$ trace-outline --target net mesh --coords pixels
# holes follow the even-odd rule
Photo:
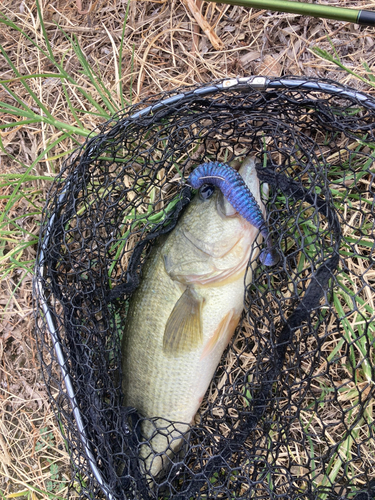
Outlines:
[[[242,80],[189,88],[152,97],[116,115],[70,157],[50,192],[44,212],[34,286],[37,336],[43,376],[73,464],[71,497],[122,499],[249,499],[375,499],[374,382],[375,378],[374,253],[375,102],[371,98],[327,81],[302,81],[292,78],[271,80],[261,89]],[[129,298],[137,287],[143,265],[157,236],[172,232],[180,214],[191,198],[190,190],[181,183],[194,167],[206,161],[231,161],[250,154],[259,157],[258,178],[271,187],[266,212],[271,235],[282,259],[273,267],[258,265],[244,295],[244,311],[239,325],[219,364],[182,451],[162,477],[146,478],[140,465],[140,417],[137,409],[122,406],[121,339],[126,321]],[[165,422],[165,432],[172,432],[173,422]]]

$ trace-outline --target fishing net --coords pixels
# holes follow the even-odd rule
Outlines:
[[[375,376],[374,257],[375,101],[364,94],[329,81],[254,77],[230,80],[163,93],[124,110],[100,127],[68,161],[52,186],[44,212],[34,284],[37,339],[44,379],[70,456],[73,470],[70,495],[74,498],[141,499],[366,499],[375,498],[374,384]],[[140,448],[143,442],[138,409],[122,405],[121,338],[126,324],[129,299],[138,285],[144,264],[158,236],[170,234],[193,194],[183,182],[195,166],[208,161],[233,161],[251,154],[259,159],[257,170],[260,181],[269,185],[266,219],[281,260],[271,268],[259,263],[244,294],[244,312],[235,333],[220,362],[183,447],[162,476],[147,478],[141,468]],[[172,432],[174,422],[166,422],[163,433]]]

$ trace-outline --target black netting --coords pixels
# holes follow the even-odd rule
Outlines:
[[[118,114],[73,154],[52,187],[44,213],[35,283],[37,334],[42,370],[73,465],[72,493],[79,498],[140,499],[349,499],[375,499],[374,384],[375,377],[374,254],[375,100],[326,81],[303,81],[291,78],[249,84],[244,80],[225,82],[152,97]],[[181,451],[167,470],[151,482],[140,467],[141,417],[136,409],[122,406],[121,338],[126,320],[129,298],[137,287],[142,267],[157,235],[170,234],[192,194],[181,182],[195,166],[210,160],[230,161],[251,154],[259,158],[258,177],[271,187],[266,211],[271,235],[281,257],[276,267],[258,266],[244,296],[245,309],[238,328],[217,369]],[[165,432],[172,432],[173,423],[165,422]]]

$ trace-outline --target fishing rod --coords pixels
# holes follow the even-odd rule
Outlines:
[[[330,19],[355,23],[365,26],[371,27],[375,26],[375,11],[359,10],[348,8],[335,7],[326,5],[308,3],[283,0],[208,0],[217,3],[221,3],[259,9],[298,14],[313,17]]]

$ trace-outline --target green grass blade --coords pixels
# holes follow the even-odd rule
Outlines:
[[[130,105],[132,102],[133,92],[134,74],[134,62],[135,48],[135,44],[133,43],[132,51],[131,64],[131,76],[129,93],[129,97]]]
[[[36,113],[30,109],[28,105],[20,98],[4,83],[3,82],[2,86],[5,90],[24,110],[25,114],[24,116],[32,116],[36,115]],[[16,107],[4,102],[0,101],[0,105],[4,107],[5,109],[14,110],[20,109]]]
[[[76,87],[79,92],[89,101],[92,106],[96,108],[99,113],[99,116],[104,117],[102,118],[109,119],[111,116],[104,109],[99,103],[97,103],[95,99],[84,89],[67,73],[63,67],[62,63],[56,63],[59,70],[64,76],[67,81]],[[71,44],[73,49],[77,56],[82,66],[82,62],[79,58],[79,55],[77,54],[76,49],[80,51],[79,43],[76,45],[73,40],[61,27],[57,25],[58,29],[63,33],[66,38]],[[83,60],[85,57],[82,52]],[[87,65],[89,67],[88,62]]]
[[[79,118],[71,101],[68,93],[66,88],[66,84],[64,83],[62,83],[62,87],[65,98],[69,108],[77,124],[82,128],[84,128],[84,126]]]
[[[365,83],[372,86],[373,87],[375,87],[375,83],[371,79],[367,79],[363,77],[346,66],[338,59],[326,51],[318,47],[313,47],[311,50],[314,54],[321,58],[333,63],[334,64],[348,73]]]
[[[4,14],[0,13],[3,17],[0,18],[0,23],[12,28],[13,29],[17,31],[29,41],[30,41],[32,45],[40,51],[44,56],[50,60],[50,55],[46,52],[28,35],[16,24],[9,18]],[[54,58],[53,60],[50,62],[54,62]]]
[[[38,114],[31,110],[27,111],[21,109],[3,102],[0,102],[0,112],[5,114],[9,114],[15,116],[19,116],[27,118],[35,123],[42,122],[46,118]],[[1,128],[7,128],[13,126],[17,126],[17,122],[14,122],[14,125],[10,124],[2,125]]]
[[[31,118],[27,120],[25,120],[12,122],[2,125],[0,125],[0,129],[6,129],[14,127],[18,127],[22,125],[31,124],[35,124],[36,122],[36,120],[32,118]],[[0,107],[0,113],[3,111]]]
[[[43,78],[64,78],[64,75],[63,75],[59,73],[43,73],[41,74],[34,74],[24,75],[17,77],[9,78],[11,79],[0,80],[0,84],[13,83],[17,81],[28,80],[26,79]]]
[[[127,2],[127,3],[124,20],[123,24],[120,44],[119,51],[118,72],[119,88],[121,104],[121,107],[124,108],[125,106],[125,100],[123,94],[122,70],[123,44],[124,46],[125,33],[127,22],[130,3],[130,1]],[[127,101],[126,104],[130,104]]]
[[[375,83],[375,76],[374,74],[367,63],[365,62],[362,63],[362,64],[365,69],[369,79],[370,80]]]
[[[54,177],[47,176],[41,175],[30,175],[25,178],[25,182],[38,180],[42,180],[53,181]],[[16,178],[21,174],[17,173],[10,173],[8,174],[0,174],[0,180],[1,178],[8,179],[12,179]],[[2,184],[0,187],[13,184],[11,180],[10,182]]]
[[[56,61],[54,57],[48,40],[46,31],[43,22],[41,22],[43,32],[48,49],[48,52],[44,51],[36,42],[8,18],[5,16],[0,19],[0,22],[14,29],[29,40],[56,68],[59,72],[57,74],[53,74],[53,77],[58,77],[65,80],[71,84],[77,87],[78,91],[90,102],[90,104],[96,108],[100,116],[109,119],[110,115],[93,99],[89,92],[86,91],[80,86],[77,83],[64,68],[62,64]],[[25,104],[20,100],[17,97],[8,87],[7,90],[12,96],[21,106],[25,107]],[[59,26],[59,29],[63,32],[67,39],[71,41],[71,39]],[[43,109],[43,105],[38,104],[48,115],[48,110]],[[22,79],[24,76],[16,73],[17,77]],[[115,110],[111,105],[109,109]],[[38,8],[38,12],[40,13],[40,8]],[[75,45],[73,47],[74,50]]]
[[[0,106],[3,106],[3,108],[0,107],[0,112],[5,112],[12,115],[16,116],[20,116],[28,118],[29,123],[36,123],[40,122],[48,124],[60,130],[65,130],[76,134],[80,136],[87,137],[91,134],[95,135],[95,133],[87,129],[81,128],[76,127],[67,123],[57,120],[51,116],[50,117],[39,115],[31,110],[27,112],[15,107],[5,104],[7,103],[0,102]],[[10,125],[1,127],[2,128],[7,128],[12,126],[16,126],[19,124],[16,122]]]
[[[39,106],[48,117],[52,118],[51,114],[47,108],[40,100],[37,96],[32,90],[26,82],[26,80],[21,78],[22,75],[19,72],[15,66],[2,46],[1,44],[0,46],[0,50],[9,65],[12,69],[16,76],[20,78],[20,81],[28,93],[33,99],[35,103]]]
[[[56,63],[52,48],[49,41],[46,29],[44,23],[39,0],[36,0],[36,4],[39,20],[43,35],[44,40],[46,44],[49,56],[49,58],[52,62]]]
[[[101,87],[98,82],[99,78],[92,69],[85,56],[79,44],[76,36],[70,37],[65,34],[70,41],[75,52],[83,68],[85,74],[90,80],[90,81],[101,97],[103,101],[106,105],[110,113],[113,114],[117,111],[105,94],[108,95],[108,91],[103,86]],[[110,118],[110,114],[109,116],[108,113],[104,113],[106,117]]]

